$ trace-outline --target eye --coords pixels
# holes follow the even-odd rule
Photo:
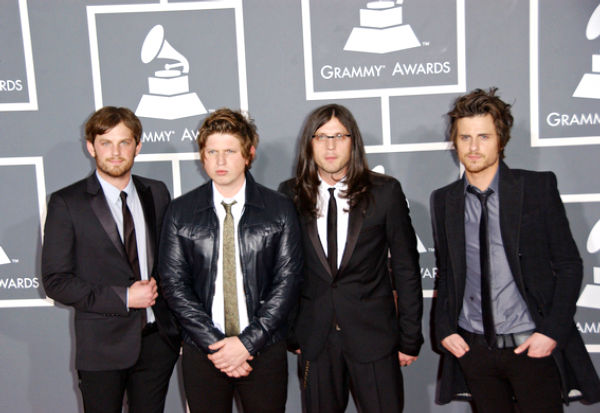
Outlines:
[[[228,149],[225,151],[229,154],[235,153],[235,151],[231,149]]]
[[[469,136],[467,135],[460,135],[459,138],[460,140],[465,141],[469,139]]]
[[[480,136],[482,140],[486,140],[489,139],[489,135],[480,135]]]

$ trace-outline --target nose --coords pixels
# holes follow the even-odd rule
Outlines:
[[[115,144],[117,145],[112,145],[112,155],[115,156],[119,156],[120,154],[120,150],[121,148],[119,144]]]
[[[469,148],[471,152],[477,152],[479,147],[479,138],[477,137],[475,137],[471,139],[470,140]]]
[[[217,155],[217,164],[220,165],[224,165],[225,163],[226,156],[224,152],[219,152]]]
[[[336,139],[334,138],[327,138],[326,141],[326,148],[329,149],[335,149],[336,145]]]

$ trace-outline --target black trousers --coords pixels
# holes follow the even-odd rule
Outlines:
[[[249,363],[254,370],[247,376],[239,378],[231,378],[217,369],[204,352],[184,342],[182,362],[185,393],[191,413],[231,413],[234,393],[238,394],[243,407],[244,413],[284,413],[287,396],[287,358],[285,342],[281,341],[266,348]]]
[[[460,332],[471,350],[458,360],[479,413],[506,413],[515,412],[515,403],[522,413],[536,412],[541,413],[563,413],[559,374],[552,356],[541,358],[532,358],[523,353],[518,355],[514,353],[514,347],[499,349],[489,349],[483,335]]]
[[[179,354],[155,331],[143,337],[140,354],[136,364],[130,368],[121,370],[93,371],[78,370],[79,386],[83,397],[84,409],[86,413],[122,413],[124,394],[127,393],[128,409],[129,413],[160,413],[164,411],[165,400],[171,375]]]
[[[395,352],[384,358],[368,363],[360,363],[353,360],[345,354],[342,345],[342,332],[332,328],[325,349],[316,360],[308,361],[299,356],[299,373],[304,405],[307,413],[343,413],[347,406],[350,389],[353,395],[356,404],[360,413],[392,413],[401,412],[403,408],[403,381],[398,356]]]

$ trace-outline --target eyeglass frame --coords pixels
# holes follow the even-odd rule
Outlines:
[[[328,141],[330,139],[334,140],[334,142],[344,142],[347,138],[351,138],[353,136],[350,134],[346,134],[338,133],[334,135],[329,135],[322,133],[321,134],[317,134],[310,136],[315,140],[320,143],[324,143]]]

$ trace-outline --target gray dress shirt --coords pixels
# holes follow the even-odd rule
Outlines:
[[[500,229],[499,204],[499,195],[498,188],[500,170],[499,168],[490,186],[493,191],[487,200],[488,212],[488,233],[491,276],[491,287],[492,309],[496,333],[503,334],[524,332],[535,328],[526,304],[517,287],[506,256]],[[481,212],[481,204],[476,195],[468,192],[466,187],[470,186],[465,174],[463,178],[465,185],[465,239],[466,261],[466,281],[462,308],[458,321],[458,325],[465,330],[479,334],[483,334],[483,326],[481,306],[481,274],[479,244],[479,227]],[[481,192],[478,188],[474,187],[477,192]]]

